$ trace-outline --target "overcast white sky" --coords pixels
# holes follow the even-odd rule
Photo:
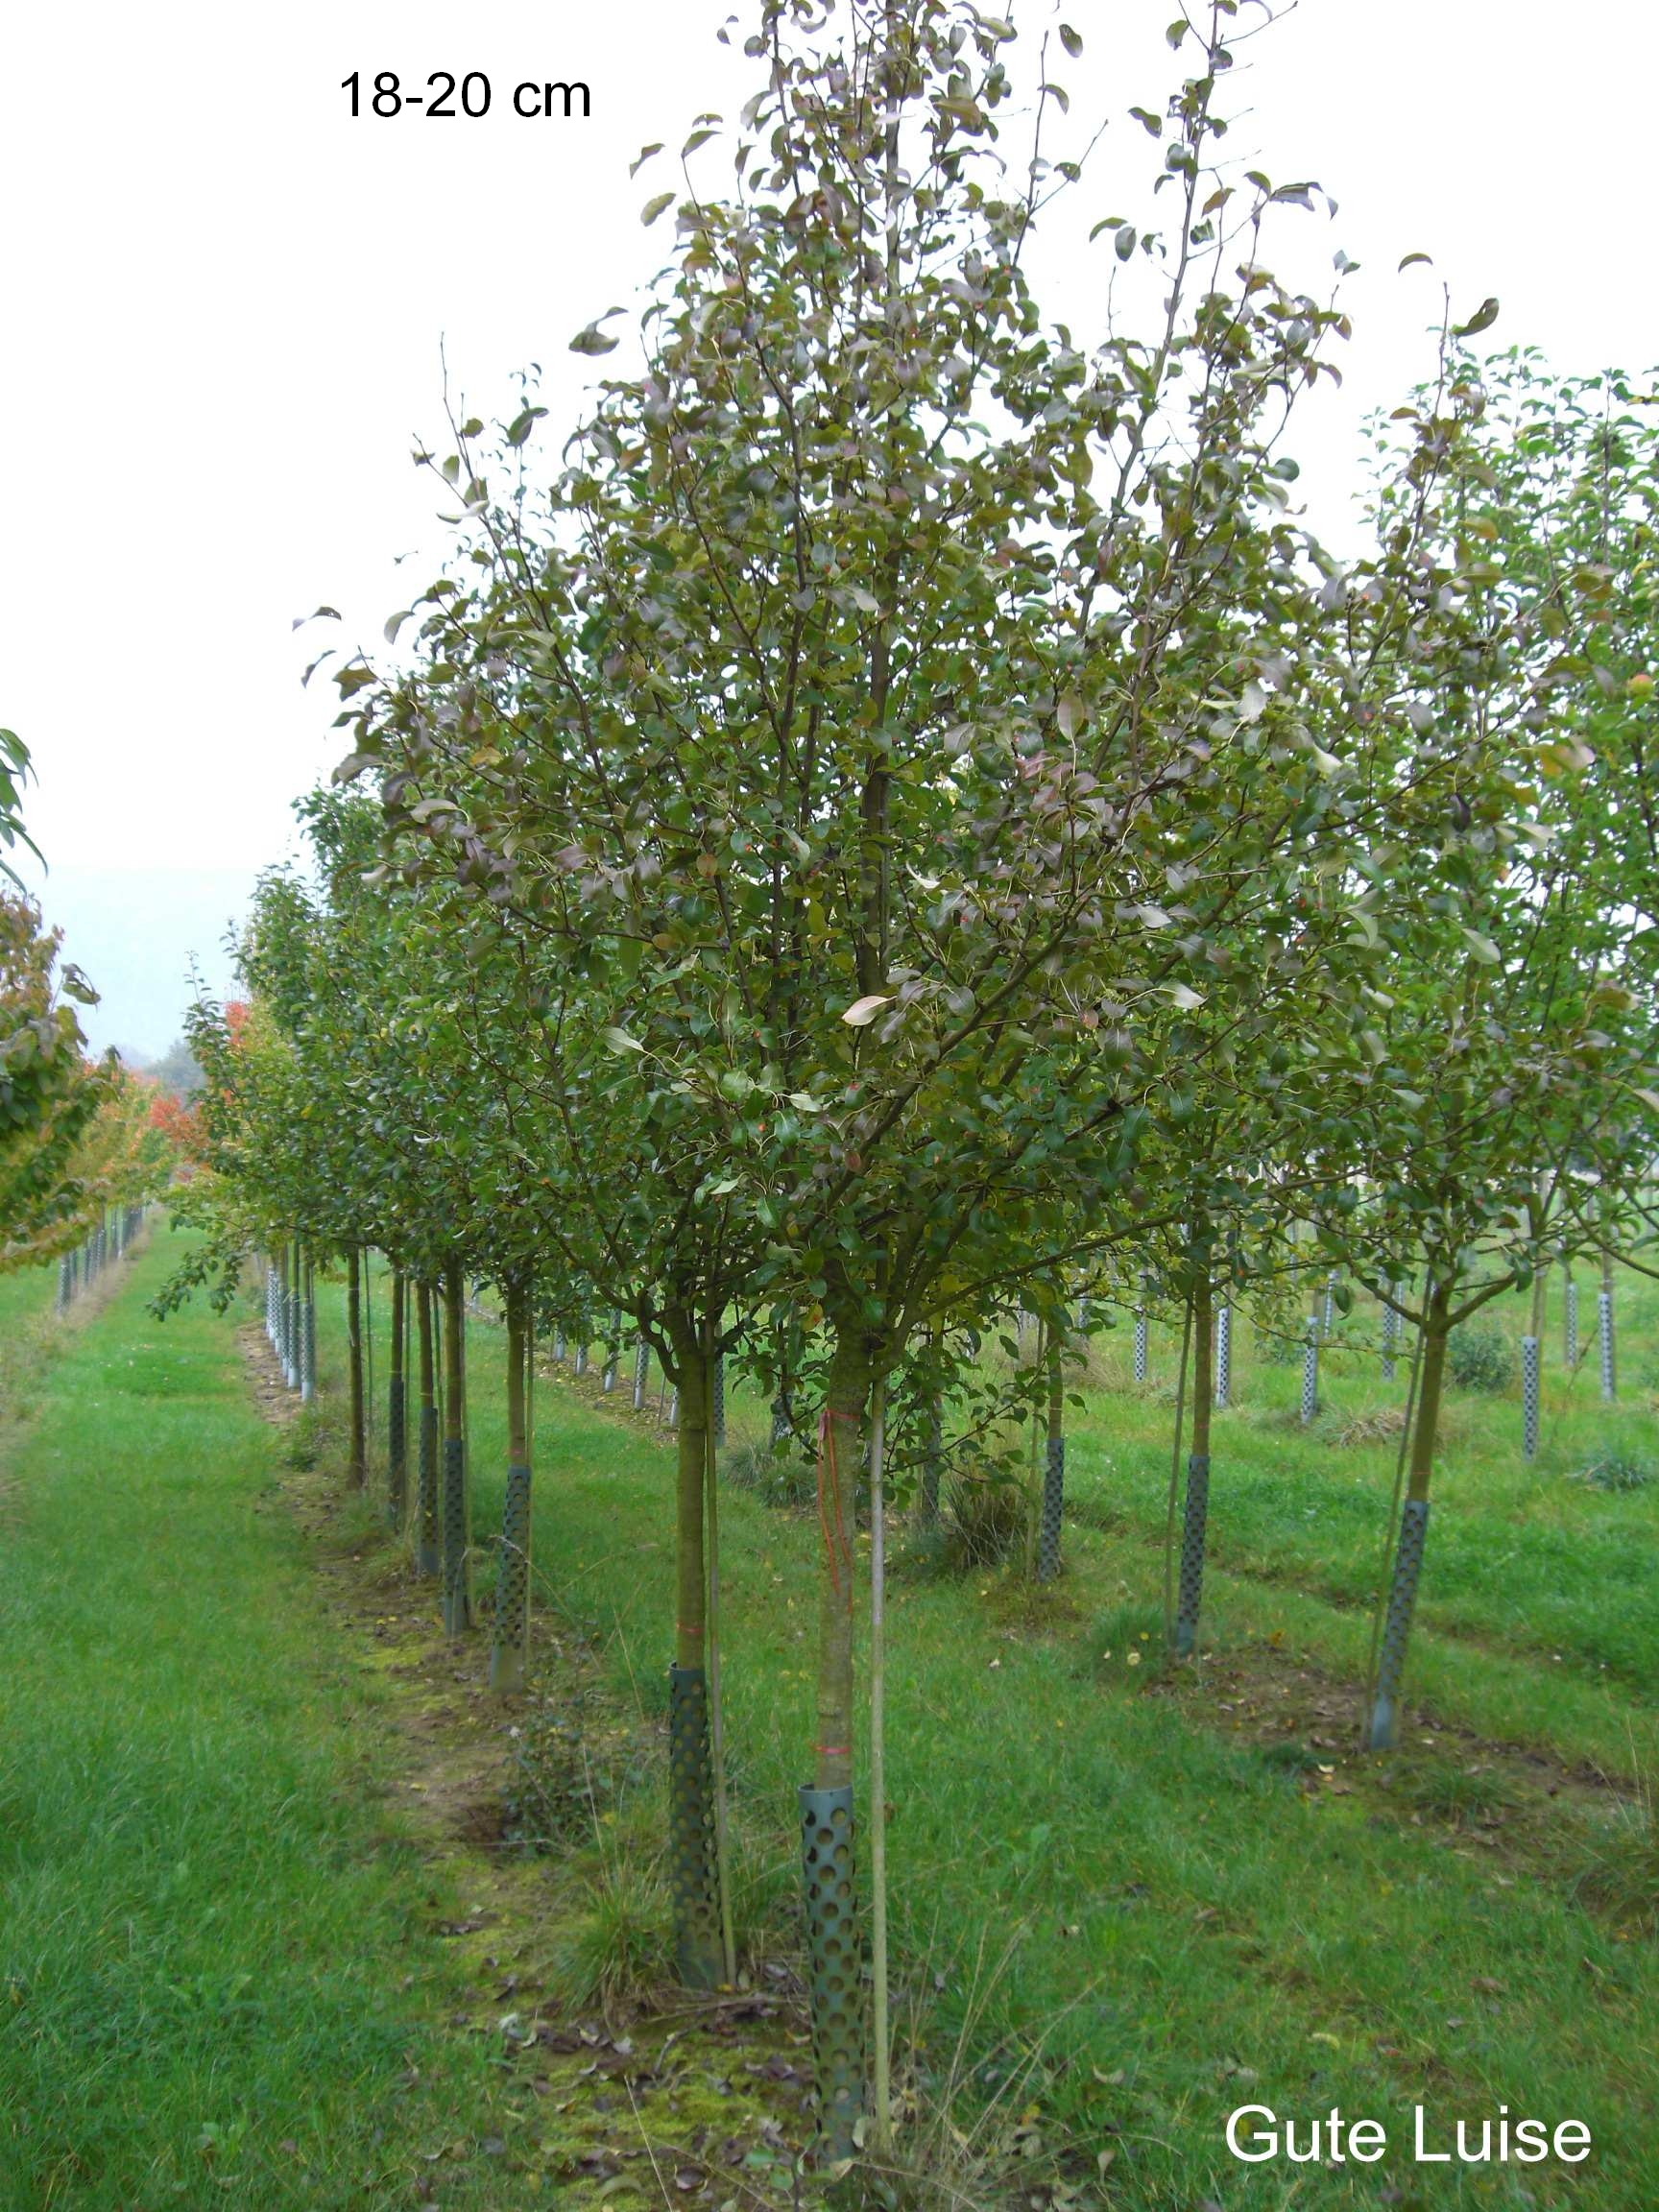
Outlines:
[[[159,1052],[178,1032],[192,952],[217,990],[228,980],[219,944],[257,867],[293,850],[288,804],[336,758],[331,691],[299,688],[317,633],[291,634],[292,619],[326,600],[346,612],[348,639],[378,640],[380,621],[428,574],[436,502],[408,461],[414,435],[441,436],[441,339],[454,388],[486,416],[513,406],[513,371],[541,360],[557,425],[590,371],[567,339],[655,272],[671,242],[667,224],[641,230],[640,203],[675,180],[666,156],[632,181],[626,166],[647,139],[677,147],[699,110],[734,111],[754,84],[740,56],[713,39],[733,0],[614,0],[600,10],[485,0],[465,11],[421,0],[295,1],[281,9],[89,4],[12,8],[0,27],[4,307],[0,414],[10,435],[0,560],[0,719],[25,736],[39,768],[27,819],[52,868],[42,902],[107,998],[88,1022],[94,1039]],[[1496,293],[1503,312],[1489,343],[1536,342],[1560,368],[1651,367],[1659,355],[1652,280],[1648,103],[1659,63],[1659,13],[1647,0],[1606,0],[1593,12],[1511,0],[1304,0],[1291,18],[1243,51],[1231,145],[1279,179],[1317,178],[1341,204],[1336,221],[1306,217],[1291,251],[1317,278],[1338,245],[1363,265],[1346,292],[1357,325],[1344,391],[1294,436],[1316,519],[1338,535],[1362,417],[1428,372],[1443,279],[1460,315]],[[1114,213],[1156,152],[1123,110],[1161,103],[1173,67],[1162,36],[1175,0],[1015,0],[1023,58],[1062,14],[1086,36],[1083,62],[1050,62],[1072,95],[1072,122],[1114,117],[1077,215]],[[494,97],[483,120],[350,117],[342,79],[394,69],[414,89],[437,69],[488,73]],[[1083,332],[1111,250],[1077,243],[1081,222],[1040,264],[1046,297]],[[534,122],[511,114],[512,85],[551,77],[588,81],[591,120]],[[1395,270],[1413,249],[1433,253],[1434,272]]]

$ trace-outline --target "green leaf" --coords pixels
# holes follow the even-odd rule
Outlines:
[[[869,996],[858,998],[840,1016],[843,1022],[851,1026],[860,1027],[868,1025],[875,1018],[880,1008],[892,1002],[889,996]]]
[[[1479,334],[1491,326],[1497,321],[1500,311],[1500,302],[1496,297],[1488,297],[1467,323],[1455,326],[1454,335],[1461,338]]]
[[[1080,56],[1083,50],[1084,41],[1078,33],[1069,24],[1062,22],[1059,27],[1059,36],[1063,46],[1068,55],[1074,59]]]
[[[649,228],[674,201],[675,194],[672,189],[657,195],[647,202],[641,213],[641,224]]]
[[[610,1050],[618,1054],[642,1053],[645,1047],[624,1030],[615,1026],[607,1026],[602,1032],[603,1041]]]

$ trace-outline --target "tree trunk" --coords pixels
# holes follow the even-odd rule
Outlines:
[[[415,1528],[417,1572],[423,1575],[436,1575],[440,1569],[439,1533],[439,1421],[437,1407],[437,1363],[434,1339],[434,1297],[432,1286],[423,1280],[417,1285],[417,1314],[419,1344],[419,1387],[418,1465]]]
[[[733,1917],[724,1739],[721,1623],[721,1567],[718,1499],[717,1415],[720,1399],[720,1355],[710,1349],[705,1363],[708,1418],[705,1432],[707,1597],[707,1666],[714,1817],[715,1867],[725,1984],[735,1986],[736,1961]]]
[[[1188,1462],[1175,1643],[1176,1654],[1187,1658],[1195,1651],[1200,1615],[1206,1541],[1210,1465],[1210,1442],[1214,1395],[1214,1311],[1212,1282],[1206,1270],[1193,1289],[1193,1340],[1192,1437]]]
[[[704,1542],[708,1440],[709,1371],[692,1314],[679,1309],[666,1318],[675,1360],[678,1407],[676,1498],[677,1526],[675,1657],[670,1670],[669,1868],[674,1910],[677,1971],[686,1987],[710,1990],[721,1985],[724,1965],[714,1834],[715,1801],[707,1662],[707,1566]]]
[[[302,1380],[302,1397],[307,1402],[315,1402],[318,1387],[315,1285],[315,1260],[308,1254],[304,1261],[302,1274],[302,1294],[300,1315],[301,1337]]]
[[[1375,1696],[1368,1729],[1371,1749],[1391,1749],[1398,1741],[1398,1701],[1426,1544],[1431,1478],[1446,1363],[1451,1286],[1437,1282],[1431,1286],[1426,1304],[1421,1378],[1409,1456],[1408,1477],[1382,1639]]]
[[[822,1543],[814,1786],[801,1791],[809,1992],[820,2129],[826,2152],[833,2159],[851,2155],[863,2104],[865,2026],[853,1791],[854,1500],[865,1409],[872,1382],[872,1360],[860,1325],[836,1329],[822,1426],[819,1459],[819,1507]]]
[[[285,1236],[281,1241],[278,1254],[278,1281],[276,1306],[276,1329],[274,1345],[285,1383],[290,1383],[292,1380],[289,1367],[290,1319],[290,1251],[288,1241]]]
[[[1614,1315],[1614,1269],[1611,1246],[1602,1250],[1600,1286],[1598,1298],[1598,1335],[1600,1393],[1603,1403],[1614,1403],[1617,1397]]]
[[[1045,1477],[1042,1495],[1037,1565],[1039,1581],[1052,1581],[1060,1571],[1065,1480],[1065,1429],[1064,1335],[1058,1327],[1049,1330],[1046,1356],[1046,1407]]]
[[[506,1294],[508,1459],[500,1553],[495,1597],[494,1632],[491,1664],[491,1689],[502,1695],[519,1695],[525,1687],[529,1635],[529,1578],[531,1533],[531,1470],[527,1414],[528,1321],[526,1293],[522,1282],[509,1284]]]
[[[348,1262],[348,1321],[349,1390],[349,1476],[359,1488],[367,1485],[367,1460],[364,1415],[364,1382],[362,1334],[362,1268],[359,1249],[354,1245],[349,1248]]]
[[[473,1623],[469,1550],[469,1506],[465,1442],[465,1287],[460,1262],[451,1259],[444,1271],[444,1338],[445,1390],[441,1512],[443,1557],[443,1617],[445,1635],[461,1637]]]
[[[398,1270],[392,1275],[392,1303],[388,1391],[388,1518],[394,1529],[402,1527],[407,1510],[406,1383],[405,1379],[407,1278]]]
[[[872,1385],[870,1412],[871,1575],[870,1624],[870,1805],[872,1893],[872,1960],[874,2132],[872,2145],[879,2157],[892,2150],[892,2110],[890,2081],[885,1771],[885,1607],[884,1383],[878,1377]]]

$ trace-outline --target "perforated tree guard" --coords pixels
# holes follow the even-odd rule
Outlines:
[[[1200,1616],[1206,1541],[1210,1465],[1208,1455],[1189,1455],[1175,1633],[1175,1650],[1180,1657],[1190,1656],[1195,1648]]]
[[[1565,1363],[1570,1371],[1576,1369],[1579,1360],[1578,1288],[1575,1281],[1569,1280],[1565,1289],[1564,1354]]]
[[[693,1989],[713,1989],[721,1984],[724,1958],[716,1873],[713,1784],[707,1681],[704,1669],[669,1666],[669,1876],[674,1913],[677,1969],[683,1984]]]
[[[1230,1401],[1231,1355],[1231,1307],[1223,1303],[1215,1311],[1214,1353],[1214,1399],[1217,1407],[1226,1407]]]
[[[1384,1379],[1393,1379],[1396,1369],[1396,1354],[1400,1334],[1400,1315],[1393,1306],[1387,1304],[1383,1309],[1382,1320],[1382,1347],[1381,1373]],[[1397,1295],[1399,1286],[1390,1284],[1390,1292]]]
[[[447,1436],[443,1440],[441,1513],[443,1537],[443,1616],[445,1634],[458,1636],[469,1625],[466,1578],[466,1538],[465,1453],[462,1439]]]
[[[60,1260],[58,1278],[56,1303],[57,1311],[61,1313],[68,1308],[72,1293],[72,1280],[69,1262],[66,1256]]]
[[[491,1685],[493,1690],[515,1692],[523,1689],[528,1637],[529,1558],[531,1525],[531,1470],[525,1465],[510,1465],[507,1474],[495,1599],[493,1638],[491,1666]]]
[[[578,1377],[585,1376],[588,1367],[589,1352],[588,1343],[584,1340],[577,1344],[574,1355],[573,1371]]]
[[[854,1802],[852,1786],[830,1789],[801,1788],[799,1797],[802,1826],[805,1933],[818,2124],[822,2150],[831,2158],[850,2156],[854,2149],[854,2129],[863,2108],[865,2048],[862,1961],[857,1911]]]
[[[563,1363],[565,1352],[565,1343],[563,1329],[556,1329],[553,1341],[553,1359],[555,1363]]]
[[[435,1576],[440,1571],[438,1458],[439,1424],[436,1407],[422,1405],[420,1410],[418,1443],[416,1555],[419,1574]]]
[[[307,1295],[301,1300],[301,1382],[302,1401],[308,1404],[314,1402],[316,1393],[316,1312],[314,1296]]]
[[[1321,1336],[1328,1341],[1333,1334],[1334,1324],[1334,1275],[1327,1278],[1321,1311]]]
[[[1368,1741],[1373,1751],[1392,1748],[1398,1737],[1398,1701],[1407,1643],[1424,1556],[1430,1507],[1428,1500],[1407,1500],[1404,1507],[1379,1659],[1377,1685]]]
[[[637,1344],[635,1357],[632,1399],[633,1410],[639,1411],[643,1407],[649,1373],[650,1349],[642,1336]]]
[[[275,1267],[268,1263],[266,1274],[265,1302],[265,1328],[268,1341],[275,1345],[276,1339],[276,1277]]]
[[[1148,1372],[1148,1318],[1144,1307],[1137,1307],[1136,1311],[1134,1335],[1133,1375],[1136,1384],[1145,1383]]]
[[[406,1389],[404,1377],[398,1373],[390,1378],[388,1385],[388,1517],[392,1527],[401,1527],[407,1503]]]
[[[1041,1581],[1051,1581],[1059,1574],[1062,1538],[1065,1471],[1065,1435],[1050,1435],[1046,1440],[1046,1468],[1039,1527],[1038,1575]]]
[[[1304,1355],[1300,1410],[1300,1420],[1304,1426],[1314,1420],[1318,1406],[1318,1325],[1316,1316],[1310,1316]]]
[[[299,1297],[291,1287],[284,1295],[283,1356],[284,1376],[287,1386],[292,1389],[299,1387]]]
[[[612,1331],[607,1342],[605,1362],[601,1380],[601,1392],[608,1394],[613,1391],[616,1385],[620,1345],[620,1335],[619,1325],[613,1317]]]
[[[771,1407],[771,1444],[775,1450],[790,1437],[792,1426],[789,1408],[784,1397],[781,1394],[774,1398]]]
[[[711,1421],[714,1447],[718,1450],[725,1445],[725,1379],[723,1355],[716,1354],[711,1364]]]
[[[679,1392],[677,1386],[671,1393],[667,1408],[666,1425],[670,1431],[677,1431],[679,1423]]]
[[[1526,1460],[1532,1460],[1538,1452],[1540,1424],[1540,1349],[1538,1337],[1529,1334],[1523,1336],[1521,1344],[1523,1394],[1523,1454]]]
[[[1598,1342],[1599,1361],[1600,1396],[1604,1402],[1613,1403],[1616,1398],[1616,1382],[1613,1299],[1611,1292],[1604,1288],[1598,1293]]]

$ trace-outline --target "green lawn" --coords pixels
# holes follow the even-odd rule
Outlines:
[[[1091,1524],[1069,1527],[1070,1573],[1050,1607],[1021,1608],[998,1580],[899,1577],[893,1594],[890,1779],[896,1955],[935,2063],[964,2036],[983,2091],[1038,2056],[1019,2098],[1114,2157],[1110,2202],[1146,2212],[1191,2206],[1371,2205],[1390,2182],[1428,2203],[1649,2207],[1656,1970],[1651,1941],[1632,1922],[1589,1911],[1576,1881],[1604,1834],[1639,1844],[1638,1879],[1651,1885],[1651,1849],[1624,1815],[1568,1803],[1516,1853],[1434,1810],[1460,1803],[1455,1760],[1428,1775],[1428,1816],[1366,1785],[1345,1794],[1299,1789],[1293,1766],[1230,1734],[1198,1685],[1174,1695],[1122,1665],[1122,1639],[1154,1623],[1170,1411],[1155,1398],[1094,1390],[1075,1434],[1076,1496]],[[1568,1573],[1584,1550],[1651,1559],[1653,1496],[1608,1500],[1562,1479],[1561,1466],[1607,1426],[1646,1442],[1651,1423],[1630,1404],[1604,1417],[1582,1383],[1536,1472],[1509,1465],[1518,1407],[1458,1401],[1412,1685],[1466,1721],[1629,1766],[1632,1743],[1651,1746],[1652,1577]],[[1392,1455],[1305,1439],[1275,1421],[1295,1378],[1241,1359],[1242,1408],[1217,1425],[1212,1626],[1219,1658],[1282,1640],[1335,1672],[1361,1663]],[[616,1692],[655,1711],[671,1620],[671,1458],[666,1444],[552,1382],[539,1391],[535,1555],[544,1600],[602,1638]],[[794,1886],[793,1794],[808,1757],[815,1622],[813,1523],[730,1489],[725,1506],[729,1708],[747,1921],[774,1943],[787,1932]],[[1221,2128],[1234,2104],[1261,2101],[1301,2120],[1330,2110],[1382,2118],[1398,2142],[1419,2098],[1448,2119],[1513,2113],[1588,2122],[1597,2149],[1584,2169],[1240,2168],[1225,2154]],[[486,1549],[502,1490],[501,1334],[474,1323],[471,1418],[477,1532]],[[338,1403],[339,1291],[328,1286],[320,1319],[325,1382]],[[1363,1408],[1370,1387],[1333,1375],[1329,1391]],[[734,1439],[763,1418],[734,1398]],[[1546,1601],[1565,1625],[1540,1635]]]
[[[287,1517],[257,1510],[273,1471],[274,1433],[252,1411],[228,1325],[199,1307],[158,1328],[143,1310],[172,1256],[164,1230],[133,1262],[110,1308],[86,1327],[59,1332],[58,1356],[31,1386],[40,1411],[10,1450],[0,1517],[0,1634],[6,1653],[0,1798],[0,2205],[7,2212],[162,2212],[171,2206],[324,2207],[406,2204],[421,2149],[448,2141],[444,2203],[504,2202],[475,2152],[495,2094],[482,2054],[433,2030],[450,1967],[429,1941],[431,1877],[376,1817],[372,1800],[382,1753],[358,1674],[335,1638]],[[24,1306],[40,1283],[5,1289]]]

